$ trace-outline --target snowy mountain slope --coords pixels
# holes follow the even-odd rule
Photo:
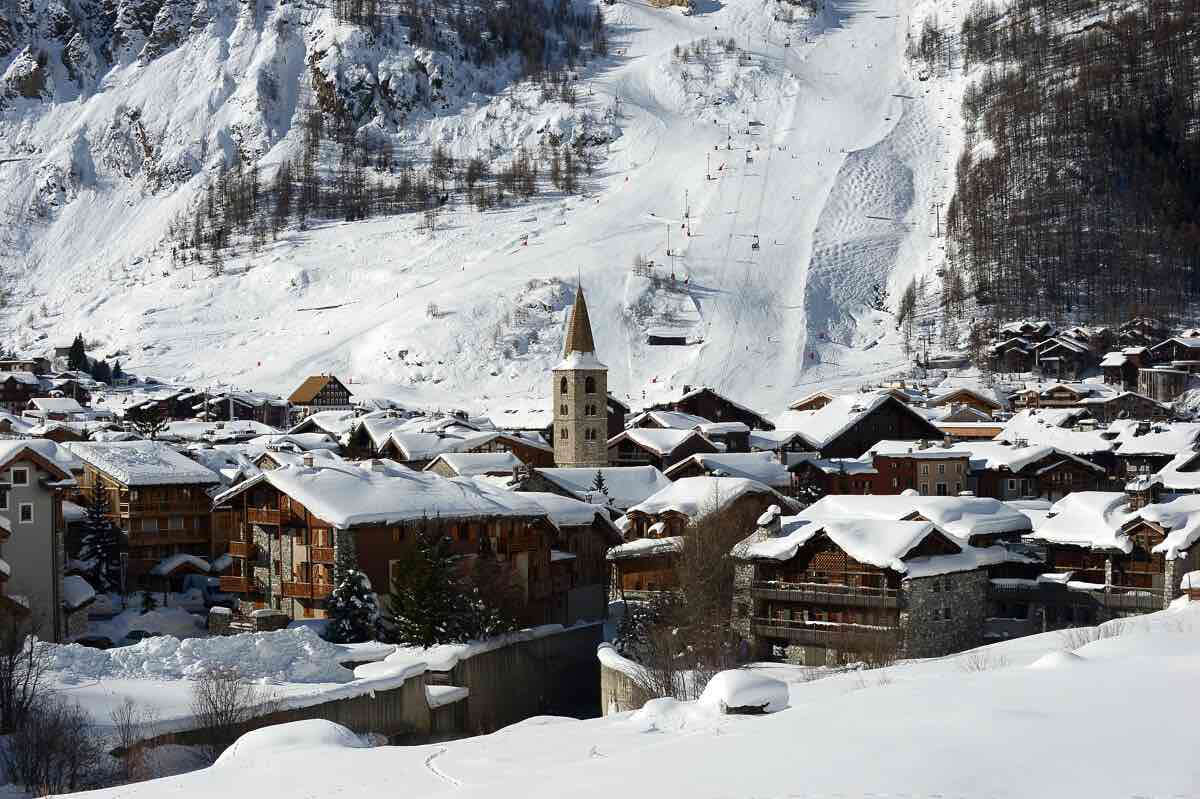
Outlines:
[[[413,115],[389,132],[414,150],[438,140],[462,155],[484,148],[506,154],[549,125],[564,130],[619,103],[616,136],[581,197],[546,194],[525,205],[482,213],[458,206],[442,214],[432,235],[414,215],[321,225],[286,232],[260,253],[230,259],[218,278],[190,266],[172,267],[164,237],[169,220],[196,199],[222,148],[254,150],[266,171],[299,148],[296,113],[310,87],[314,54],[358,36],[314,7],[261,6],[258,15],[227,9],[219,35],[188,41],[157,60],[152,74],[136,61],[114,69],[94,95],[54,104],[19,98],[0,114],[15,160],[0,164],[0,208],[36,210],[35,222],[3,223],[11,249],[0,254],[15,301],[7,311],[5,335],[19,345],[59,343],[81,330],[129,368],[197,384],[224,382],[288,392],[304,373],[326,369],[412,401],[490,407],[542,404],[546,372],[556,359],[571,284],[582,278],[613,390],[640,402],[689,383],[708,383],[772,413],[814,380],[853,383],[892,371],[903,362],[892,316],[867,308],[876,282],[899,288],[937,260],[928,203],[944,199],[940,169],[954,160],[956,113],[944,120],[945,91],[909,77],[904,34],[925,9],[961,14],[950,0],[830,0],[819,17],[790,24],[773,19],[774,0],[728,0],[692,17],[630,1],[602,8],[610,31],[611,57],[582,70],[579,106],[540,104],[535,88],[513,88],[495,98],[473,91],[486,77],[466,74],[438,114]],[[126,109],[135,106],[156,147],[154,169],[96,163],[93,141],[116,129],[122,142],[139,140]],[[198,176],[160,187],[164,164],[203,164]],[[344,45],[375,71],[390,55]],[[686,346],[648,346],[647,332],[685,337]],[[699,57],[684,62],[672,52],[704,41]],[[257,89],[263,82],[280,87],[272,103]],[[635,256],[654,260],[654,269],[633,269]],[[731,36],[748,58],[721,46]]]
[[[640,711],[585,721],[547,717],[533,718],[489,735],[427,746],[359,748],[332,724],[310,721],[252,732],[210,768],[172,778],[109,789],[88,796],[129,798],[228,795],[232,799],[340,795],[513,797],[714,797],[1114,797],[1191,795],[1200,773],[1191,752],[1194,719],[1200,707],[1193,684],[1200,657],[1196,605],[1109,624],[1103,637],[1093,628],[1021,638],[943,659],[904,662],[883,670],[848,672],[806,683],[803,668],[775,665],[762,671],[789,683],[790,707],[767,716],[721,716],[698,704],[659,699]],[[1111,753],[1115,726],[1122,730],[1119,755]]]

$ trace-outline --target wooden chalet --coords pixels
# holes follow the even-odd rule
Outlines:
[[[1138,374],[1137,393],[1159,402],[1173,402],[1177,399],[1187,390],[1192,378],[1192,373],[1187,370],[1161,367],[1139,369]]]
[[[0,407],[6,412],[19,415],[27,408],[30,400],[42,394],[42,388],[39,378],[31,372],[19,371],[17,372],[0,373]]]
[[[180,556],[211,559],[225,552],[225,542],[214,530],[208,490],[219,484],[220,476],[200,464],[185,457],[161,442],[151,441],[72,444],[72,452],[84,462],[80,489],[89,499],[99,492],[106,494],[109,518],[123,531],[128,543],[128,576],[133,584],[150,587],[147,579],[159,564],[175,559],[181,567],[188,562]],[[159,571],[154,576],[170,578],[172,574]]]
[[[1147,347],[1132,347],[1107,353],[1100,362],[1100,367],[1106,384],[1118,387],[1125,391],[1131,391],[1136,389],[1138,384],[1138,371],[1151,365],[1151,356]]]
[[[546,623],[567,587],[553,585],[550,550],[557,544],[557,530],[540,505],[515,493],[469,479],[447,479],[431,472],[415,472],[392,462],[376,460],[325,467],[308,457],[304,464],[267,471],[224,492],[214,502],[231,513],[233,534],[229,549],[234,561],[229,575],[221,577],[222,590],[237,594],[241,611],[274,607],[295,618],[323,618],[332,583],[336,549],[352,538],[359,566],[379,594],[387,591],[402,557],[420,531],[434,524],[443,528],[455,551],[466,557],[478,553],[484,536],[518,582],[524,602],[523,624]]]
[[[928,407],[970,408],[983,414],[990,419],[992,415],[1003,409],[1001,403],[994,399],[981,393],[965,387],[959,387],[930,398],[927,402]]]
[[[315,375],[306,378],[301,385],[286,399],[301,418],[316,412],[334,410],[354,410],[350,400],[352,394],[338,378],[332,375]]]
[[[698,453],[715,453],[719,451],[715,445],[699,432],[691,430],[634,428],[623,431],[607,443],[610,466],[652,466],[662,471],[679,461]]]
[[[942,434],[934,424],[909,405],[886,391],[839,396],[815,411],[789,411],[780,418],[781,429],[799,431],[822,458],[856,458],[882,439],[940,439]]]
[[[684,386],[682,395],[677,399],[653,405],[653,410],[667,410],[690,414],[715,422],[741,422],[751,429],[771,431],[775,429],[775,425],[761,414],[735,402],[707,387]]]
[[[1149,347],[1150,362],[1155,365],[1167,365],[1172,368],[1193,373],[1200,373],[1200,337],[1174,337]]]
[[[277,396],[258,392],[227,392],[210,396],[205,403],[205,419],[224,421],[249,420],[280,429],[286,429],[290,422],[290,406],[287,400]]]
[[[798,411],[809,411],[818,410],[831,402],[835,397],[823,391],[817,391],[793,402],[788,406],[789,410]]]
[[[982,641],[987,573],[971,559],[960,558],[964,547],[928,521],[778,518],[777,514],[733,552],[745,566],[735,587],[733,626],[751,645],[752,657],[788,659],[812,666],[862,660],[941,656],[974,646]]]
[[[1130,391],[1125,391],[1114,396],[1093,397],[1084,399],[1080,403],[1098,423],[1108,424],[1119,419],[1155,420],[1168,418],[1171,410],[1163,404],[1143,395]]]

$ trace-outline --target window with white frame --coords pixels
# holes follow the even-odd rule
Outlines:
[[[15,467],[11,469],[11,484],[15,486],[21,486],[28,485],[29,480],[27,468],[22,468]]]
[[[32,523],[34,520],[34,508],[32,503],[21,503],[19,507],[19,519],[20,523]]]

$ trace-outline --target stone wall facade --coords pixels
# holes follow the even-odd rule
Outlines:
[[[988,604],[988,578],[985,569],[976,569],[931,577],[907,578],[901,582],[900,639],[899,657],[912,658],[938,657],[972,648],[983,643],[983,633]]]
[[[559,467],[600,468],[608,465],[607,372],[603,369],[565,369],[554,371],[552,389],[554,420],[553,439],[555,464]],[[593,392],[586,391],[588,379],[593,381]],[[566,381],[566,393],[562,392],[563,381]]]

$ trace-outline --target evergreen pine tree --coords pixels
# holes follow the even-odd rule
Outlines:
[[[114,362],[112,369],[112,378],[115,380],[121,379],[125,376],[120,363],[119,359]]]
[[[158,607],[158,603],[151,591],[147,590],[142,592],[142,600],[140,610],[142,615],[155,611]]]
[[[96,381],[104,383],[110,383],[112,378],[111,369],[105,360],[100,360],[93,364],[90,374]]]
[[[596,474],[591,487],[591,491],[602,494],[607,498],[609,495],[607,485],[601,470],[597,469]]]
[[[71,345],[68,353],[67,364],[68,370],[75,371],[86,371],[87,367],[87,359],[84,342],[81,334],[77,334]]]
[[[386,617],[382,626],[383,637],[394,643],[423,647],[467,640],[466,622],[469,611],[467,597],[458,574],[459,557],[452,552],[450,540],[440,524],[427,524],[416,534],[414,544],[399,561],[391,579],[391,589],[386,601]]]
[[[78,559],[88,564],[87,578],[96,590],[103,593],[119,590],[121,540],[119,531],[107,516],[108,509],[105,494],[101,491],[96,491],[87,506],[80,542]]]
[[[335,643],[357,643],[369,640],[373,637],[378,613],[376,600],[366,576],[359,568],[352,534],[346,534],[338,541],[333,575],[334,585],[326,604],[326,608],[329,621],[325,634],[326,639]]]
[[[810,476],[806,476],[800,483],[797,489],[796,498],[805,507],[814,503],[825,496],[825,490]]]

